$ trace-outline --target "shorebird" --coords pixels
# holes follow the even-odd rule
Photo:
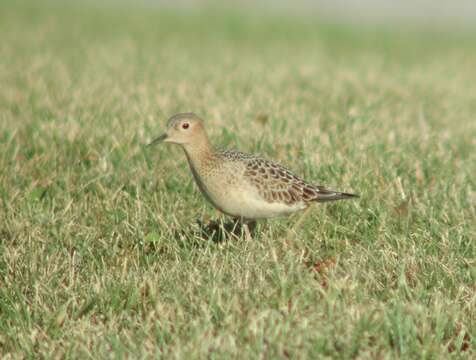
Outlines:
[[[250,233],[247,225],[253,225],[256,220],[289,215],[296,212],[309,209],[311,204],[331,201],[356,198],[357,194],[335,191],[319,185],[312,185],[292,173],[287,169],[279,164],[256,155],[248,154],[232,150],[219,151],[214,148],[209,140],[203,120],[193,113],[180,113],[173,116],[168,120],[166,132],[151,142],[148,146],[164,142],[180,145],[184,151],[194,178],[199,188],[207,200],[216,208],[223,213],[241,221],[245,226],[246,237],[251,238]]]

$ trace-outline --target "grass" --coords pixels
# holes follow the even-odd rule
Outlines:
[[[208,10],[202,13],[180,13],[150,9],[75,8],[61,5],[5,4],[0,2],[0,321],[0,355],[9,358],[203,358],[474,358],[476,351],[475,175],[476,171],[476,34],[412,29],[357,27],[329,24],[308,18],[250,15]],[[145,151],[142,145],[162,131],[167,117],[179,111],[194,111],[206,119],[214,143],[275,158],[313,182],[360,193],[360,200],[315,207],[291,243],[284,240],[296,217],[260,223],[255,242],[232,239],[217,243],[201,236],[198,221],[217,216],[197,190],[180,149],[164,146]]]

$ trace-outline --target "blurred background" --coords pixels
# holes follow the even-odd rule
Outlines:
[[[164,358],[292,358],[446,358],[459,350],[469,356],[475,335],[475,282],[476,65],[476,1],[385,0],[151,1],[0,0],[0,357],[12,353],[14,358]],[[229,241],[217,246],[200,231],[200,221],[215,216],[195,187],[181,149],[165,146],[144,151],[144,145],[163,131],[168,116],[190,110],[204,117],[211,139],[217,146],[261,154],[287,166],[311,182],[361,194],[359,201],[315,208],[291,245],[283,237],[295,219],[281,219],[262,224],[256,242]]]
[[[474,27],[476,20],[476,3],[471,0],[437,1],[427,0],[402,0],[398,1],[388,0],[264,0],[253,1],[251,0],[233,1],[203,0],[109,0],[95,1],[89,0],[83,1],[65,0],[72,3],[114,6],[154,7],[174,9],[185,11],[198,11],[209,8],[247,11],[252,12],[311,15],[318,16],[323,19],[336,21],[357,22],[363,21],[375,23],[403,22],[416,23],[422,25],[466,27]],[[65,1],[56,1],[61,4]]]

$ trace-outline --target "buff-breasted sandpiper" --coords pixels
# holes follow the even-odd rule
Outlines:
[[[148,146],[163,142],[167,142],[180,145],[184,149],[191,171],[198,186],[205,197],[212,205],[223,213],[246,222],[288,215],[309,208],[313,203],[355,198],[359,195],[331,190],[319,185],[313,185],[303,180],[281,165],[258,156],[235,151],[219,151],[214,149],[210,142],[206,132],[203,120],[193,113],[179,113],[168,119],[166,132],[151,142]]]

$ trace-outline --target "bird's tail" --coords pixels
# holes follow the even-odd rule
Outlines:
[[[324,202],[342,200],[351,199],[361,197],[357,194],[354,194],[342,192],[335,191],[328,189],[319,186],[318,189],[317,195],[314,200],[314,201],[319,202]]]

